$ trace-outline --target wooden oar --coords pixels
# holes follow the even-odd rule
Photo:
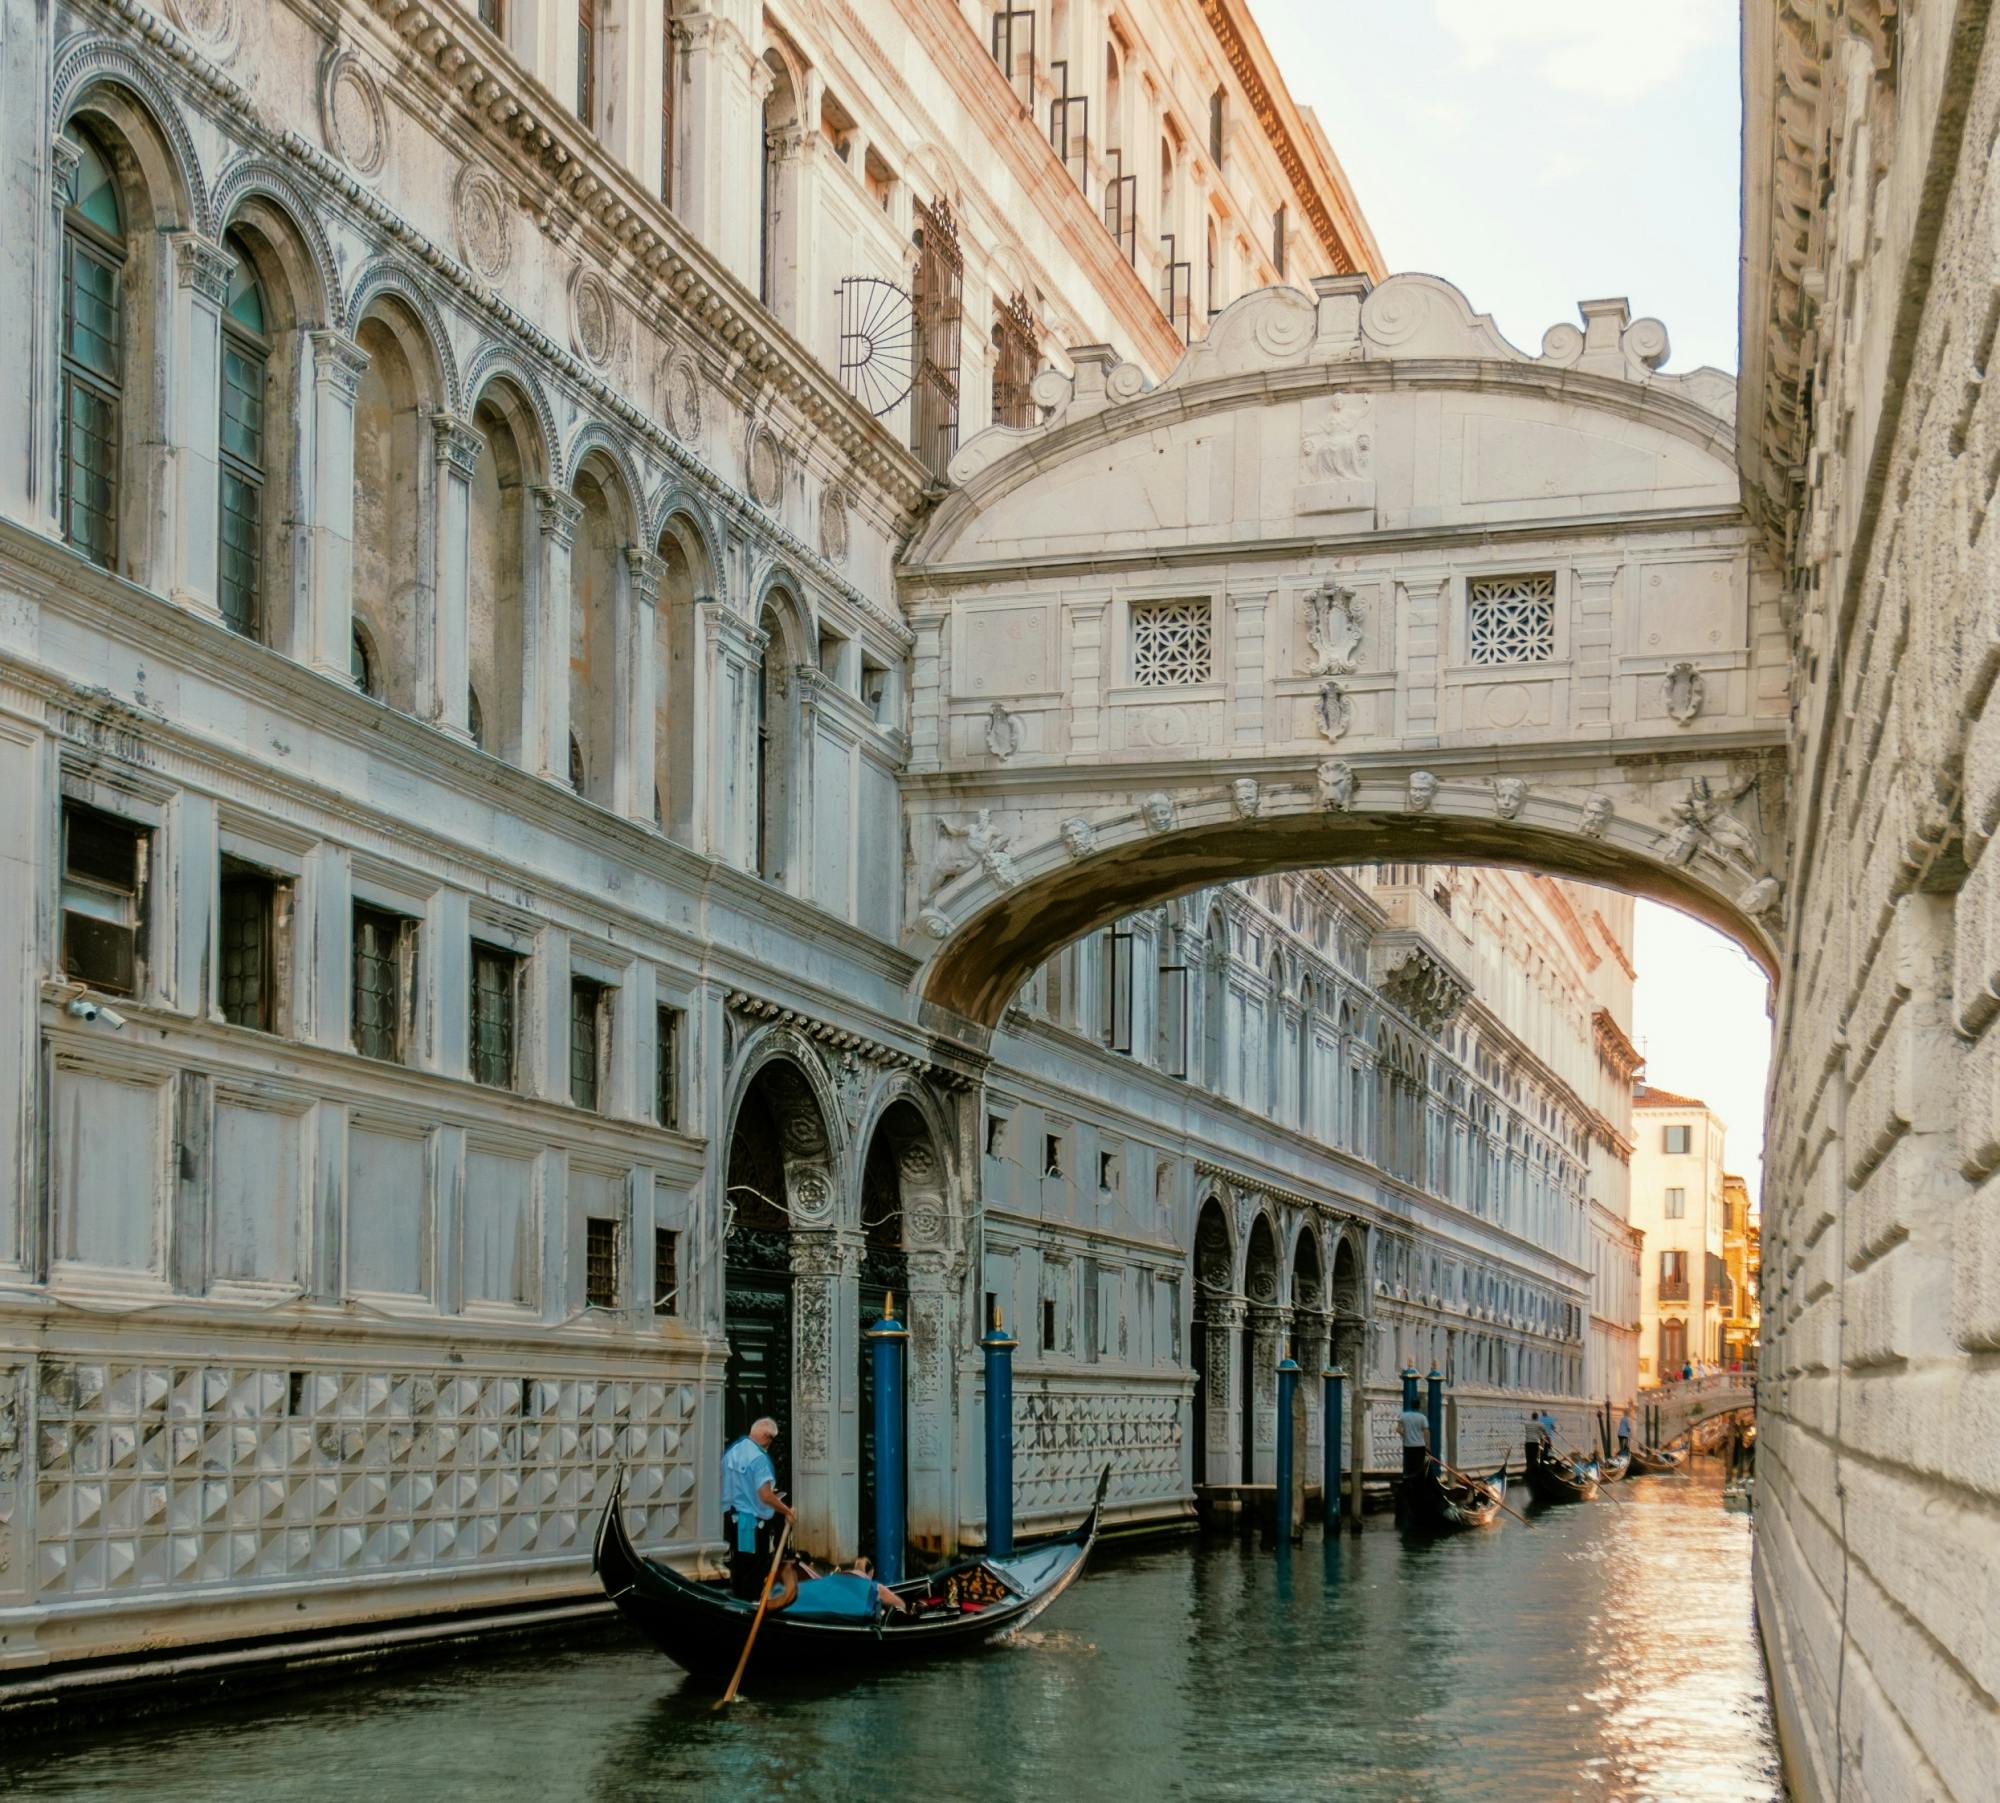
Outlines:
[[[1429,1454],[1431,1462],[1460,1480],[1478,1489],[1491,1492],[1493,1487],[1489,1479],[1471,1477],[1445,1462],[1434,1454]],[[1531,1527],[1537,1525],[1525,1516],[1514,1510],[1505,1502],[1504,1494],[1496,1498],[1501,1509],[1516,1519]]]
[[[770,1568],[765,1579],[758,1606],[740,1658],[725,1693],[713,1707],[718,1710],[733,1701],[765,1615],[774,1581],[779,1570],[792,1522],[787,1518],[778,1540]]]

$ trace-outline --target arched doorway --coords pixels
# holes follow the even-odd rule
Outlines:
[[[1210,1194],[1199,1210],[1194,1246],[1194,1302],[1191,1346],[1194,1434],[1193,1482],[1198,1486],[1234,1482],[1240,1469],[1240,1456],[1235,1449],[1235,1347],[1243,1316],[1242,1301],[1234,1294],[1232,1245],[1226,1213],[1220,1198]]]

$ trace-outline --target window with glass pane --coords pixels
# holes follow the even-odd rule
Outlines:
[[[683,1010],[672,1007],[660,1007],[657,1017],[656,1057],[656,1119],[663,1127],[678,1130],[680,1126],[681,1041],[685,1018]]]
[[[236,258],[226,306],[222,347],[220,447],[220,600],[225,622],[241,635],[259,637],[262,625],[262,493],[265,476],[265,401],[268,354],[263,293],[245,246],[233,236],[228,243]]]
[[[677,1248],[678,1232],[668,1229],[655,1229],[654,1313],[660,1317],[680,1314]]]
[[[122,213],[111,169],[93,144],[84,140],[76,176],[76,198],[65,213],[61,422],[62,523],[66,540],[97,564],[109,568],[116,556],[123,347],[122,280],[124,253]]]
[[[600,1107],[602,1024],[608,991],[606,985],[580,977],[572,979],[570,1049],[571,1098],[578,1107],[595,1111]]]
[[[618,1306],[620,1286],[619,1257],[619,1221],[589,1216],[586,1222],[586,1306],[594,1308],[614,1309]]]
[[[1668,1125],[1663,1130],[1663,1152],[1672,1155],[1685,1155],[1691,1151],[1691,1127],[1687,1125]]]
[[[511,952],[474,941],[471,960],[470,1065],[475,1082],[506,1089],[514,1084],[519,958]]]
[[[278,883],[265,873],[224,860],[221,882],[219,934],[220,943],[219,998],[223,1016],[233,1025],[273,1032],[277,1021],[277,947]]]
[[[61,893],[63,973],[98,990],[125,995],[139,993],[144,953],[145,895],[151,835],[125,820],[76,803],[66,803],[63,812],[64,856]]]
[[[478,0],[478,15],[481,22],[489,30],[498,35],[503,31],[504,19],[502,0]]]
[[[586,127],[594,125],[596,25],[596,0],[577,0],[577,64],[576,115]]]
[[[414,943],[414,923],[404,917],[356,903],[353,914],[353,1032],[355,1049],[365,1056],[400,1062],[404,1055],[404,1018]]]
[[[1683,1219],[1686,1214],[1686,1189],[1682,1187],[1668,1187],[1665,1193],[1665,1218],[1670,1219]]]

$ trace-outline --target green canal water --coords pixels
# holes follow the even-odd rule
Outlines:
[[[131,1797],[272,1803],[318,1798],[621,1800],[659,1797],[921,1799],[1333,1798],[1495,1803],[1577,1797],[1706,1803],[1782,1796],[1768,1700],[1751,1616],[1749,1518],[1723,1510],[1715,1480],[1628,1481],[1610,1499],[1438,1543],[1408,1539],[1382,1518],[1357,1537],[1309,1540],[1285,1557],[1232,1541],[1158,1543],[1101,1555],[1088,1577],[1017,1641],[950,1664],[807,1693],[757,1687],[720,1715],[651,1649],[615,1628],[598,1645],[519,1651],[0,1750],[0,1794],[12,1799]]]

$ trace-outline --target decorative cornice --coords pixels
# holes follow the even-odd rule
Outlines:
[[[1599,1007],[1592,1014],[1593,1035],[1599,1056],[1628,1083],[1644,1070],[1645,1060],[1607,1008]]]
[[[747,1019],[790,1028],[837,1053],[850,1053],[873,1064],[926,1076],[952,1090],[971,1088],[973,1077],[806,1012],[739,989],[730,991],[725,998],[727,1008]]]

